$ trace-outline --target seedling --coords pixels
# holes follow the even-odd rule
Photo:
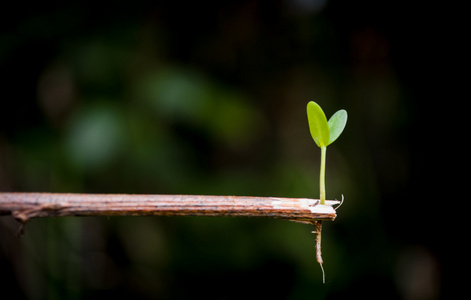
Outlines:
[[[321,107],[315,101],[310,101],[307,106],[307,113],[309,126],[311,135],[317,146],[321,148],[321,154],[320,177],[319,181],[320,185],[319,189],[320,191],[320,204],[325,205],[326,196],[325,181],[325,175],[326,153],[327,147],[337,139],[343,131],[346,125],[347,119],[347,112],[343,109],[336,112],[328,121]],[[322,266],[323,262],[321,254],[321,239],[322,221],[314,221],[316,237],[316,258],[321,267],[323,275],[323,281],[325,284],[325,274]]]
[[[325,170],[326,152],[327,146],[333,143],[340,135],[344,130],[347,120],[347,112],[343,109],[338,111],[327,121],[325,114],[319,105],[315,101],[310,101],[307,106],[307,112],[310,131],[311,135],[315,142],[321,149],[320,183],[320,204],[324,205],[326,200],[325,179]]]

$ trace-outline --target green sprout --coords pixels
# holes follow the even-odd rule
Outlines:
[[[321,149],[320,181],[320,204],[325,205],[326,196],[325,181],[326,150],[328,145],[332,144],[340,135],[343,131],[346,125],[347,119],[347,112],[344,110],[337,111],[328,121],[321,107],[315,101],[310,101],[307,106],[307,113],[309,126],[311,135],[315,142]],[[325,273],[323,267],[323,262],[321,254],[321,239],[322,221],[314,221],[313,223],[317,230],[312,232],[316,234],[316,258],[321,268],[323,276],[323,283],[325,283]]]
[[[321,107],[315,101],[310,101],[307,106],[307,113],[310,131],[311,135],[318,147],[322,148],[321,149],[320,181],[320,204],[324,205],[326,200],[325,177],[326,150],[328,145],[332,144],[340,135],[344,130],[347,120],[347,112],[343,109],[336,112],[328,121]]]

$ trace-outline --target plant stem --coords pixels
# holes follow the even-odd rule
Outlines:
[[[320,175],[320,204],[323,205],[325,204],[326,197],[325,182],[325,173],[326,153],[326,146],[322,146],[321,149],[321,156]]]

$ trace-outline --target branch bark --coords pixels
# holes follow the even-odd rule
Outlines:
[[[322,220],[334,220],[336,216],[335,208],[331,207],[340,201],[328,200],[322,206],[319,199],[231,196],[181,195],[146,195],[124,194],[72,194],[50,193],[0,193],[0,215],[10,215],[23,224],[32,218],[70,216],[233,216],[256,217],[270,217],[284,219],[304,223],[311,223]]]

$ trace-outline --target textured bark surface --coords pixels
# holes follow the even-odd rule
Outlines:
[[[50,193],[0,193],[0,215],[11,215],[20,222],[24,223],[33,218],[44,217],[75,216],[205,216],[233,216],[256,217],[272,217],[306,223],[322,220],[334,220],[336,216],[335,209],[331,206],[340,203],[337,201],[327,200],[325,205],[321,205],[318,199],[232,196],[182,195],[145,195],[123,194],[72,194]]]

